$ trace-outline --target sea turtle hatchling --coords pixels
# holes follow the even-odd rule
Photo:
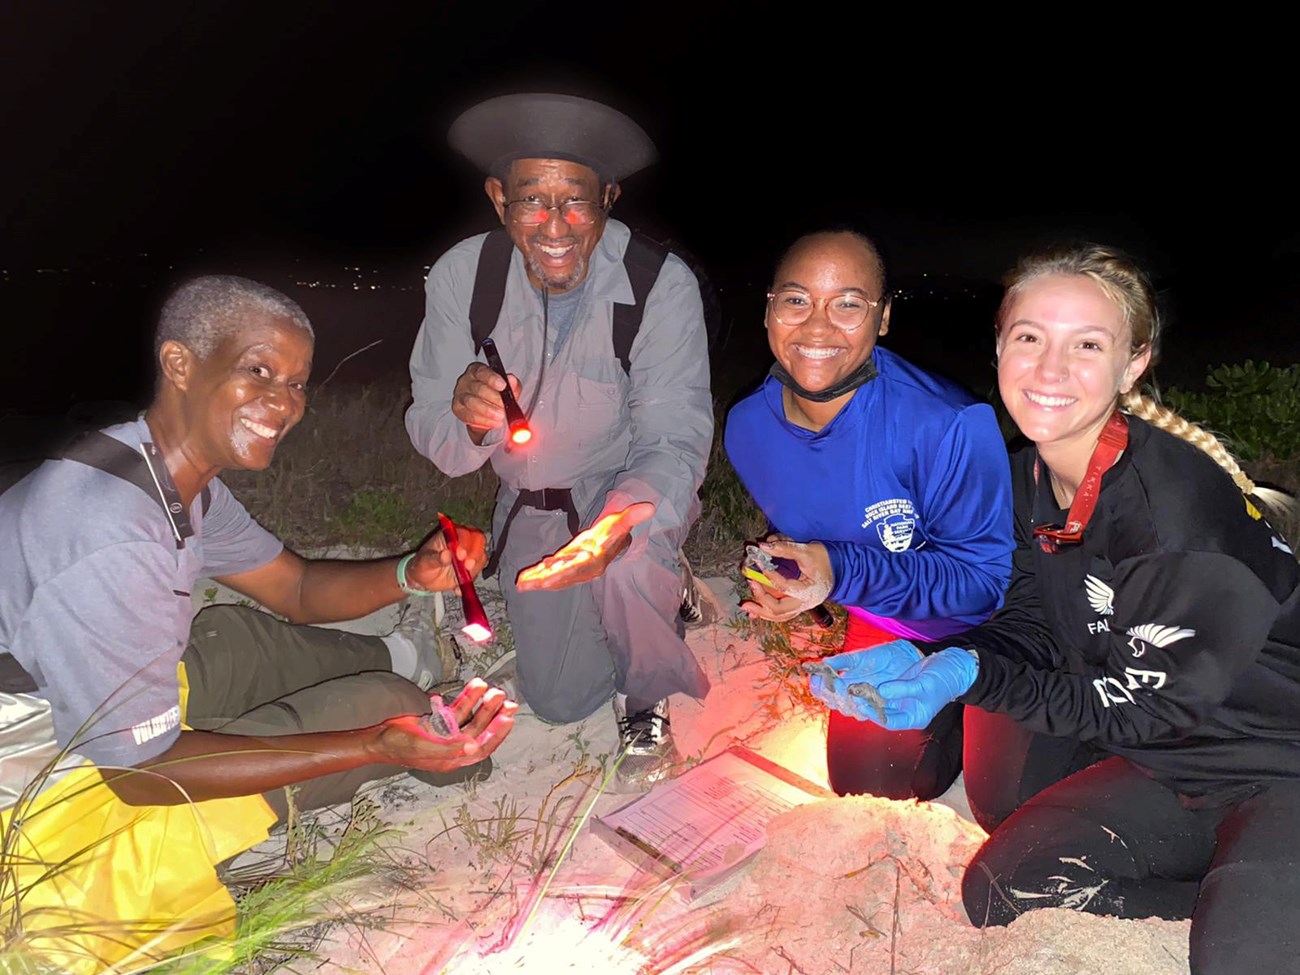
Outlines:
[[[440,695],[432,695],[430,699],[431,713],[423,716],[420,722],[425,730],[435,737],[444,738],[453,738],[460,733],[458,722],[451,708],[445,705]]]
[[[874,685],[866,682],[858,682],[847,685],[848,694],[865,702],[881,724],[885,723],[884,702]],[[801,670],[808,676],[821,676],[828,687],[833,687],[836,680],[841,679],[840,673],[822,660],[810,660],[801,662]]]

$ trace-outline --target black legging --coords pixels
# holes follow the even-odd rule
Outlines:
[[[1265,782],[1250,797],[1221,808],[1186,809],[1174,792],[1128,763],[1077,741],[1030,733],[1003,716],[966,707],[961,721],[942,713],[926,732],[904,733],[871,755],[851,754],[853,741],[872,749],[887,731],[848,719],[833,723],[827,750],[833,769],[858,775],[856,785],[891,785],[903,792],[920,784],[939,795],[943,776],[955,773],[953,740],[961,740],[967,797],[976,820],[992,834],[967,867],[962,884],[966,912],[975,926],[1004,925],[1034,907],[1061,907],[1127,918],[1192,919],[1190,958],[1192,975],[1300,973],[1300,874],[1295,837],[1300,821],[1300,780]]]
[[[1264,784],[1249,798],[1224,807],[1188,810],[1172,790],[1147,776],[1123,758],[1109,758],[1041,791],[996,829],[969,865],[963,880],[963,898],[968,915],[977,926],[1006,924],[1027,910],[1040,907],[1064,907],[1127,918],[1191,919],[1190,959],[1193,975],[1300,973],[1300,877],[1295,850],[1295,829],[1300,820],[1300,781],[1286,780]]]
[[[943,709],[927,729],[919,731],[890,732],[869,721],[861,721],[836,711],[830,711],[827,733],[827,764],[830,786],[839,795],[867,794],[890,799],[933,799],[943,794],[954,781],[962,766],[962,706],[954,704]]]
[[[924,731],[890,732],[869,721],[860,721],[834,711],[830,712],[827,740],[828,773],[831,786],[838,795],[866,794],[895,799],[932,799],[944,794],[964,767],[966,796],[975,819],[985,830],[992,830],[1031,797],[1048,786],[1102,758],[1104,754],[1078,741],[1029,733],[1005,717],[951,703],[941,711]]]
[[[835,711],[830,713],[827,735],[828,776],[831,787],[839,795],[867,794],[890,799],[934,799],[947,790],[961,770],[962,740],[961,706],[954,704],[943,709],[929,727],[922,731],[890,732],[869,721],[861,721]],[[841,651],[857,650],[897,639],[895,635],[850,612]]]

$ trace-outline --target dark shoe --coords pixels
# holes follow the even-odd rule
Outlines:
[[[691,628],[716,624],[723,615],[716,597],[706,584],[700,584],[696,579],[685,555],[681,552],[681,601],[678,615],[682,623]]]
[[[667,699],[661,700],[650,709],[626,713],[626,695],[616,694],[614,701],[614,710],[620,734],[620,759],[614,783],[615,791],[632,791],[648,787],[659,781],[672,777],[681,761],[671,734]]]

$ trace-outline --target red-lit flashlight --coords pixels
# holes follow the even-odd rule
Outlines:
[[[527,418],[520,407],[511,390],[505,369],[494,342],[491,338],[483,338],[482,347],[490,367],[506,381],[506,386],[501,395],[508,423],[508,436],[511,443],[522,446],[531,440],[532,434]]]
[[[463,562],[457,556],[458,538],[454,523],[443,514],[439,513],[439,519],[446,544],[452,556],[452,563],[461,595],[463,612],[465,620],[462,632],[476,643],[482,643],[491,638],[493,633],[490,623],[476,592],[471,578]]]

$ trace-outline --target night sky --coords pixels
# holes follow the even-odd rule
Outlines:
[[[660,164],[628,180],[615,216],[690,248],[729,294],[762,290],[775,255],[801,231],[849,223],[880,238],[898,276],[949,274],[993,281],[1031,241],[1082,235],[1126,246],[1182,292],[1182,308],[1210,309],[1238,327],[1254,293],[1268,290],[1269,308],[1295,307],[1298,204],[1294,187],[1294,79],[1271,49],[1288,35],[1280,24],[1100,22],[1116,10],[1070,7],[1072,22],[958,22],[932,8],[846,20],[810,5],[707,4],[618,4],[608,14],[575,5],[240,2],[21,2],[0,7],[0,88],[7,147],[0,154],[2,311],[13,354],[0,377],[13,404],[58,335],[59,360],[77,377],[102,360],[107,335],[134,356],[164,285],[190,271],[235,270],[277,282],[271,268],[366,266],[418,285],[420,270],[457,239],[491,226],[480,177],[444,146],[449,120],[480,97],[525,89],[566,91],[608,101],[640,120],[661,148]],[[127,297],[75,298],[52,278],[29,287],[36,267],[94,271],[122,288],[133,275],[150,280]],[[113,384],[78,380],[60,398],[111,395]],[[30,384],[50,390],[48,369]]]

